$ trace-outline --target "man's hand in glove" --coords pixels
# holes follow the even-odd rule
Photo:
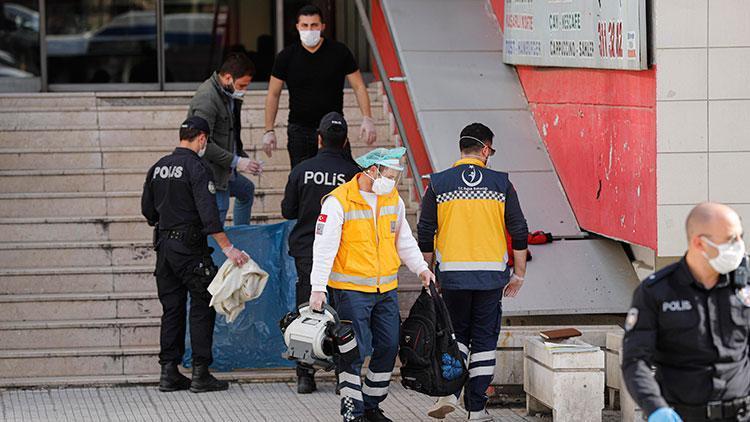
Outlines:
[[[321,311],[323,308],[323,304],[326,303],[326,293],[321,291],[312,291],[309,300],[309,305],[313,310],[317,311]]]
[[[371,117],[364,116],[362,122],[360,130],[359,138],[360,142],[363,138],[368,145],[373,145],[376,141],[376,129],[374,121]]]
[[[263,145],[263,149],[265,153],[268,157],[272,157],[272,152],[277,146],[277,141],[274,130],[271,130],[266,132],[263,136],[262,141]]]
[[[262,164],[258,161],[250,159],[245,157],[240,157],[237,166],[237,170],[255,175],[261,174],[262,170]]]
[[[230,246],[223,249],[222,250],[226,257],[233,262],[236,266],[240,267],[249,261],[249,255],[243,251],[237,249],[230,245]]]

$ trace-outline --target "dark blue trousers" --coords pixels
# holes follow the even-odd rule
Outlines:
[[[501,326],[502,306],[502,288],[493,290],[442,290],[442,296],[450,315],[461,354],[467,362],[469,370],[469,380],[465,387],[464,398],[465,408],[471,412],[480,411],[485,408],[487,400],[486,391],[490,384],[494,374],[496,349]],[[456,395],[460,395],[460,390]]]
[[[388,389],[398,350],[400,326],[400,318],[397,293],[395,289],[385,293],[368,293],[330,288],[333,304],[341,320],[351,320],[359,349],[359,358],[344,366],[337,368],[341,400],[341,412],[344,421],[349,421],[363,415],[366,409],[375,409],[387,397]],[[361,368],[366,356],[370,356],[368,371],[362,385],[361,380]]]

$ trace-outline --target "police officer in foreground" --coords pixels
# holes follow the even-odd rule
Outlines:
[[[747,284],[748,270],[740,220],[736,212],[725,205],[714,203],[701,203],[689,213],[686,224],[688,249],[683,259],[649,276],[635,291],[632,306],[626,317],[622,369],[628,390],[647,415],[649,422],[680,421],[750,421],[750,361],[748,355],[750,336],[750,288]]]
[[[344,148],[347,143],[348,126],[343,116],[335,111],[323,116],[318,129],[318,142],[320,149],[316,156],[301,163],[290,172],[281,207],[283,218],[297,220],[289,238],[289,254],[294,257],[298,276],[296,287],[296,301],[298,305],[306,301],[311,294],[310,275],[313,263],[313,245],[316,227],[321,208],[321,199],[335,188],[350,180],[359,172],[359,168],[346,154]],[[298,393],[307,394],[316,390],[313,368],[299,364],[297,368],[297,383]]]
[[[194,116],[188,118],[180,127],[180,145],[170,154],[160,159],[147,173],[142,196],[142,213],[150,225],[155,227],[154,246],[157,252],[156,275],[158,295],[163,308],[161,324],[159,361],[161,365],[160,391],[166,392],[189,389],[195,393],[228,389],[228,382],[217,380],[207,369],[212,362],[212,345],[215,311],[209,304],[211,297],[207,289],[217,270],[211,258],[212,249],[208,247],[206,235],[212,235],[228,259],[240,267],[250,258],[245,252],[235,249],[223,231],[215,198],[216,191],[210,166],[201,158],[206,148],[209,125],[204,119]],[[190,334],[193,358],[192,381],[177,371],[185,350],[186,304],[188,292],[191,298],[190,317]]]

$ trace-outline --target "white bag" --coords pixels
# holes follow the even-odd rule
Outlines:
[[[262,269],[251,259],[240,268],[227,259],[223,264],[207,289],[212,298],[209,305],[214,307],[217,313],[224,315],[227,321],[231,323],[245,307],[245,302],[258,298],[262,293],[270,275]]]

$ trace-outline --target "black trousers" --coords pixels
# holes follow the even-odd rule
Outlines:
[[[293,168],[304,160],[314,157],[318,151],[318,134],[316,128],[310,128],[296,124],[290,123],[287,129],[288,144],[287,145],[291,166]],[[345,156],[353,162],[350,142],[348,142],[344,148],[345,152]]]
[[[202,364],[209,365],[213,362],[212,351],[213,334],[216,312],[209,304],[210,296],[206,289],[214,276],[209,277],[195,270],[206,256],[210,256],[210,250],[205,244],[190,248],[177,240],[164,239],[157,248],[157,262],[155,272],[158,294],[163,310],[161,321],[159,363],[163,364],[170,362],[181,363],[185,350],[185,342],[187,307],[187,296],[190,295],[191,304],[190,311],[190,333],[193,364]]]

